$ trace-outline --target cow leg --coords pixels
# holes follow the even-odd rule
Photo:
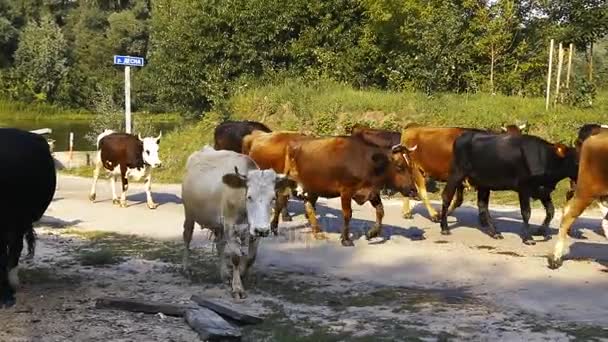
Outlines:
[[[402,215],[404,219],[412,219],[413,217],[412,211],[410,203],[410,199],[409,196],[404,196],[402,202]]]
[[[454,210],[462,205],[463,201],[463,195],[464,185],[461,184],[461,185],[457,187],[456,192],[456,197],[454,201],[451,204],[448,210],[447,215],[451,215]]]
[[[532,235],[530,230],[529,221],[531,215],[530,198],[528,194],[520,192],[518,195],[520,204],[520,208],[523,222],[521,234],[521,238],[523,243],[527,245],[536,245],[532,238]]]
[[[343,216],[343,226],[341,236],[341,243],[343,246],[350,247],[355,246],[350,238],[350,232],[349,227],[350,221],[352,217],[352,195],[345,193],[341,193],[341,204]]]
[[[541,227],[540,226],[539,233],[545,237],[545,240],[549,240],[551,238],[551,234],[549,226],[553,218],[555,213],[555,209],[551,199],[550,194],[545,197],[541,198],[541,202],[546,211],[546,215]]]
[[[251,268],[255,261],[257,256],[257,251],[260,239],[254,237],[250,237],[249,240],[248,250],[248,254],[246,258],[243,258],[245,262],[241,262],[240,267],[241,265],[240,272],[241,278],[246,280],[251,273]]]
[[[429,213],[431,221],[434,222],[440,222],[440,216],[437,212],[431,205],[426,188],[426,182],[424,177],[418,168],[414,167],[412,170],[412,174],[417,191],[418,195],[422,200]],[[411,210],[410,213],[411,216]]]
[[[151,192],[151,174],[152,170],[151,167],[147,166],[146,168],[145,183],[145,188],[147,203],[148,208],[151,209],[155,209],[158,207],[158,203],[154,203]]]
[[[285,191],[286,192],[277,192],[277,198],[275,202],[275,206],[273,216],[271,223],[271,230],[274,235],[278,235],[278,229],[279,215],[283,214],[282,215],[283,222],[284,221],[292,221],[287,211],[287,206],[289,198],[289,192]],[[286,220],[286,217],[290,219]]]
[[[93,173],[93,180],[89,196],[89,201],[94,202],[96,198],[96,187],[102,166],[100,152],[97,153],[97,154],[94,172]]]
[[[234,255],[231,259],[232,263],[233,274],[232,281],[232,294],[233,298],[238,299],[242,299],[246,298],[246,294],[244,290],[240,273],[241,265],[246,263],[246,258],[243,256],[238,256]]]
[[[306,197],[304,202],[306,215],[311,225],[313,236],[317,239],[328,239],[321,231],[316,216],[315,207],[317,196],[310,195]]]
[[[552,269],[556,269],[560,267],[563,262],[562,258],[564,253],[565,248],[564,248],[569,231],[576,218],[593,202],[593,198],[589,197],[580,197],[575,193],[574,197],[566,204],[558,235],[558,239],[555,246],[553,255],[548,255],[548,266]]]
[[[183,224],[183,239],[184,243],[183,264],[183,268],[186,269],[189,267],[190,248],[190,244],[192,239],[194,227],[194,221],[189,214],[185,214],[186,217]]]
[[[6,307],[10,307],[15,304],[14,291],[10,285],[8,274],[8,249],[9,243],[7,230],[5,226],[5,231],[0,233],[0,309]]]
[[[120,207],[125,208],[127,207],[126,194],[126,193],[128,189],[128,180],[126,174],[127,170],[126,166],[124,167],[121,165],[120,169],[121,175],[120,174],[121,180],[122,188],[120,200]]]
[[[380,196],[376,195],[370,199],[370,202],[376,210],[376,221],[372,229],[367,232],[366,236],[368,240],[381,235],[382,231],[382,220],[384,216],[384,211]]]
[[[110,183],[112,191],[112,203],[114,204],[118,204],[120,203],[118,197],[116,193],[116,181],[117,175],[113,174],[111,174],[110,177]]]
[[[489,206],[490,190],[485,188],[478,188],[478,203],[479,217],[480,225],[485,228],[488,228],[488,232],[491,237],[495,239],[503,239],[502,234],[497,232],[496,228],[490,216],[489,211]]]
[[[450,231],[447,225],[447,217],[448,207],[451,203],[453,199],[455,193],[460,183],[461,184],[464,177],[459,174],[451,173],[448,178],[447,183],[442,193],[442,206],[440,222],[441,232],[442,235],[451,235]]]
[[[33,228],[32,228],[25,233],[25,238],[27,242],[28,248],[28,253],[25,258],[27,259],[31,259],[34,257],[35,253],[36,238],[36,234]]]

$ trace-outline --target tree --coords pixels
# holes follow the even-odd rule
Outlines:
[[[19,80],[31,90],[33,94],[44,99],[53,97],[60,82],[67,70],[65,53],[67,45],[61,30],[50,16],[44,16],[39,22],[33,21],[26,26],[20,37],[19,44],[15,54],[15,70]]]
[[[478,11],[474,21],[475,29],[479,31],[479,38],[475,44],[477,52],[482,56],[490,59],[490,75],[489,77],[491,94],[495,94],[495,86],[494,82],[496,65],[505,55],[513,45],[514,35],[517,29],[516,5],[513,0],[499,0],[492,3],[488,6],[484,4]]]

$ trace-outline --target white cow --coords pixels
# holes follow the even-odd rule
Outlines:
[[[203,228],[209,228],[214,234],[218,253],[220,260],[220,273],[223,280],[231,284],[233,298],[246,298],[241,278],[245,276],[248,270],[255,260],[260,237],[269,235],[271,217],[276,198],[276,191],[285,189],[286,187],[295,188],[296,183],[286,177],[271,170],[260,170],[253,160],[247,156],[229,150],[216,150],[207,145],[202,149],[192,154],[188,159],[182,186],[182,197],[185,213],[183,236],[185,246],[184,257],[184,267],[188,268],[189,250],[195,222]],[[230,281],[230,267],[232,267],[232,280]]]

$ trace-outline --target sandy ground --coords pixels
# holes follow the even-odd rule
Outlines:
[[[263,240],[255,266],[258,274],[247,304],[250,308],[298,329],[259,328],[267,335],[257,335],[255,328],[247,332],[255,340],[291,340],[288,333],[307,334],[322,328],[325,335],[350,339],[372,333],[378,340],[383,332],[390,339],[396,338],[502,340],[566,340],[573,337],[608,339],[608,242],[600,233],[600,212],[592,209],[574,225],[585,237],[572,241],[570,257],[559,270],[548,270],[545,256],[553,247],[555,240],[537,242],[536,246],[524,246],[517,234],[520,228],[518,208],[491,206],[493,217],[506,239],[494,241],[477,228],[477,210],[473,207],[459,208],[451,218],[452,236],[439,235],[439,225],[428,220],[425,209],[419,204],[413,221],[400,217],[400,201],[385,200],[385,242],[371,244],[360,237],[352,248],[341,247],[337,238],[342,219],[337,200],[321,200],[318,206],[321,224],[329,233],[330,241],[313,241],[307,232],[300,202],[290,202],[290,211],[297,215],[292,222],[281,225],[281,235]],[[87,243],[74,238],[67,238],[49,228],[40,228],[41,244],[34,261],[22,267],[30,271],[48,267],[56,277],[48,284],[26,281],[19,295],[20,304],[10,311],[10,341],[98,340],[102,338],[114,341],[189,341],[197,338],[180,319],[116,312],[109,315],[91,308],[93,299],[104,294],[147,297],[177,302],[186,300],[202,286],[214,296],[226,296],[226,290],[211,280],[197,281],[173,271],[176,267],[153,260],[130,258],[125,262],[101,269],[84,267],[73,261],[74,246]],[[91,180],[61,175],[55,199],[41,222],[43,226],[71,226],[81,230],[101,230],[152,238],[164,243],[180,242],[183,218],[179,185],[156,185],[153,189],[155,200],[161,204],[157,210],[147,210],[141,184],[131,184],[128,209],[112,206],[108,182],[99,181],[96,204],[87,201]],[[352,233],[358,238],[371,223],[375,214],[370,205],[353,205]],[[196,230],[194,246],[205,252],[210,248],[205,231]],[[545,212],[533,210],[532,222],[539,225]],[[60,328],[86,321],[82,328],[69,332]],[[561,211],[560,207],[551,227],[558,227]]]

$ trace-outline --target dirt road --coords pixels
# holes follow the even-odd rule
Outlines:
[[[385,242],[370,244],[362,238],[355,241],[355,247],[347,248],[339,244],[338,233],[342,224],[338,200],[320,200],[318,206],[321,224],[329,233],[330,241],[313,241],[307,232],[301,203],[290,202],[290,212],[297,214],[292,223],[281,224],[281,236],[268,238],[263,241],[255,267],[260,272],[280,273],[283,280],[297,288],[300,277],[307,277],[301,284],[319,283],[319,287],[342,287],[349,291],[337,298],[367,297],[367,287],[377,289],[379,302],[387,305],[400,301],[396,293],[414,296],[420,291],[431,291],[435,296],[446,291],[485,302],[483,311],[458,310],[448,302],[434,302],[428,314],[415,318],[433,332],[449,332],[450,336],[466,338],[471,336],[519,340],[526,331],[526,340],[567,340],[568,336],[601,337],[608,337],[608,294],[608,242],[600,233],[600,214],[596,209],[578,220],[575,226],[586,239],[572,240],[571,258],[557,271],[547,269],[545,256],[553,247],[554,241],[538,241],[536,246],[524,246],[517,234],[521,226],[518,208],[492,206],[492,214],[505,240],[493,240],[477,228],[477,209],[469,206],[458,209],[449,220],[453,234],[447,237],[439,235],[439,226],[426,218],[426,211],[418,204],[414,220],[401,219],[399,200],[385,200]],[[112,205],[108,182],[99,181],[96,204],[88,201],[90,180],[76,177],[60,176],[56,197],[43,220],[43,225],[73,226],[81,230],[98,230],[137,235],[170,242],[181,240],[182,211],[179,185],[153,185],[153,194],[160,207],[155,210],[147,209],[141,184],[130,185],[129,207],[124,209]],[[371,224],[375,213],[369,204],[361,207],[353,205],[352,233],[359,237]],[[206,231],[196,230],[194,247],[209,248]],[[362,311],[369,305],[357,305],[360,316],[372,321],[371,314],[388,319],[390,315]],[[535,224],[541,223],[545,213],[534,209],[531,222]],[[558,227],[561,211],[559,207],[551,227]],[[256,285],[263,289],[271,284],[260,279]],[[471,335],[467,327],[476,331],[479,335]],[[391,293],[390,299],[384,296],[384,292]],[[297,292],[292,294],[296,298],[302,294]]]

